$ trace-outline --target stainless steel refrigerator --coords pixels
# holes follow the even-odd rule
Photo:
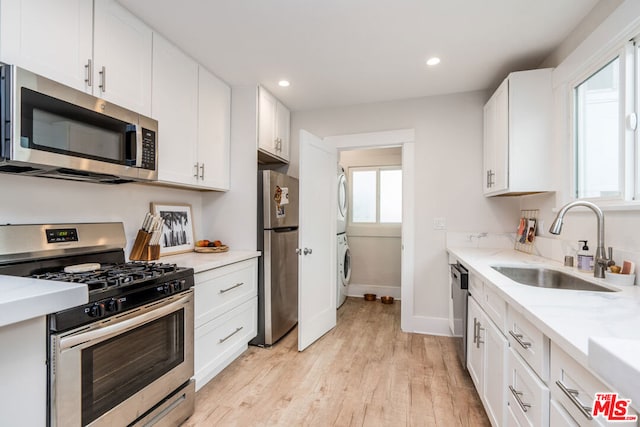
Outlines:
[[[296,252],[298,245],[298,179],[274,171],[266,170],[258,173],[258,249],[263,253],[258,262],[258,334],[249,344],[264,346],[271,346],[294,327],[298,320],[298,256]]]

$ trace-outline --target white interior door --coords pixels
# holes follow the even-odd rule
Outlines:
[[[299,207],[299,261],[298,350],[302,351],[336,325],[336,288],[337,272],[336,268],[337,250],[336,230],[337,200],[336,150],[334,146],[303,130],[300,132]]]

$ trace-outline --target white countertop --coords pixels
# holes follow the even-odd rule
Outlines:
[[[606,374],[606,370],[598,369],[599,360],[590,361],[589,348],[589,337],[615,339],[618,346],[629,347],[637,346],[640,339],[640,286],[614,286],[602,279],[595,279],[592,273],[583,273],[552,260],[507,249],[448,248],[449,254],[458,259],[473,274],[480,275],[489,286],[493,285],[500,295],[532,322],[547,336],[581,364],[595,371],[613,387],[619,386],[616,382],[621,372],[616,372],[614,376]],[[542,266],[562,271],[609,288],[619,290],[619,292],[600,292],[548,289],[519,284],[491,268],[496,265],[511,265]],[[628,375],[640,375],[640,358],[636,354],[633,360],[624,363],[624,352],[610,352],[607,364],[629,370]],[[621,378],[630,378],[623,374]]]
[[[189,267],[193,268],[195,273],[197,273],[231,264],[253,258],[259,257],[261,253],[258,251],[230,251],[221,253],[203,253],[191,252],[163,257],[159,261],[174,263],[181,267]]]
[[[83,304],[88,303],[88,289],[85,284],[73,283],[0,275],[0,327],[2,327]]]

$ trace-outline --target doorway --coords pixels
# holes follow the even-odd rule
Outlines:
[[[401,306],[401,329],[406,332],[413,332],[414,319],[413,305],[414,269],[414,229],[415,225],[414,218],[414,169],[415,149],[414,145],[415,135],[414,129],[405,129],[389,131],[325,137],[324,141],[334,146],[338,152],[359,149],[393,147],[402,147],[402,216],[401,239],[401,274],[400,297],[403,302]]]
[[[341,150],[338,154],[339,171],[344,171],[346,194],[345,201],[348,208],[345,209],[344,228],[338,227],[338,295],[363,298],[365,294],[375,294],[379,300],[381,296],[390,296],[397,300],[401,299],[401,251],[402,209],[402,146],[391,147]],[[342,221],[340,208],[338,214],[338,223]],[[342,200],[339,193],[339,205]]]

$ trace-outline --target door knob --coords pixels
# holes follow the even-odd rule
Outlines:
[[[312,249],[306,248],[304,248],[303,253],[304,255],[311,254],[312,254]]]

